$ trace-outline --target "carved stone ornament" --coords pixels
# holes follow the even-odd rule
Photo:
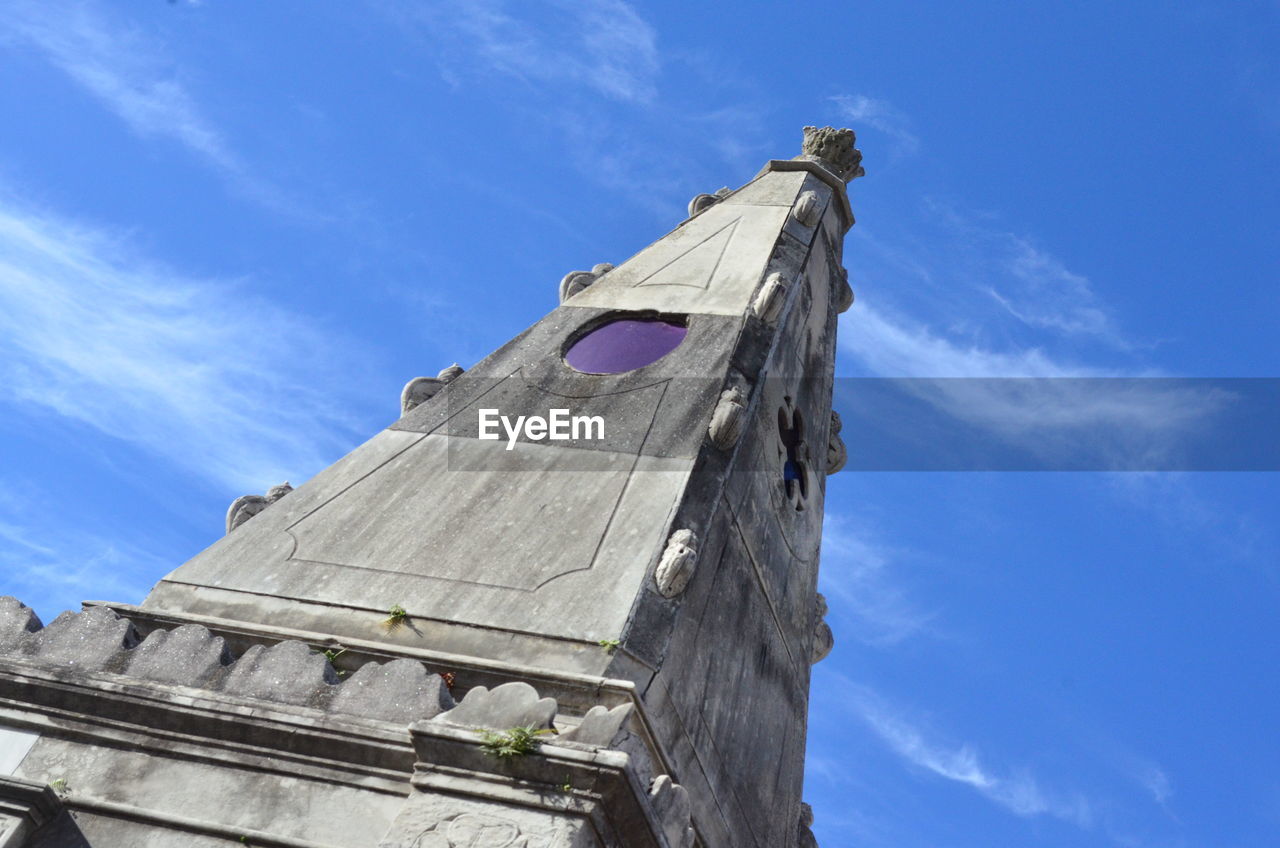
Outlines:
[[[292,491],[293,488],[287,481],[280,485],[272,487],[266,492],[265,496],[255,495],[247,495],[239,497],[230,505],[226,517],[226,534],[230,532],[246,522]]]
[[[713,194],[701,194],[697,195],[689,202],[688,209],[688,216],[692,218],[723,200],[733,192],[727,187],[723,187]]]
[[[598,263],[589,271],[573,271],[563,277],[559,286],[559,300],[562,304],[569,299],[592,285],[615,267],[609,263]]]
[[[803,191],[793,207],[792,214],[798,222],[807,227],[811,227],[817,224],[820,219],[822,210],[821,201],[815,191]]]
[[[465,372],[458,364],[454,364],[440,371],[436,377],[418,377],[406,384],[401,395],[401,404],[402,416],[429,400],[441,391],[447,384]]]
[[[845,182],[865,175],[865,170],[861,167],[862,155],[861,151],[854,147],[856,140],[855,134],[850,128],[837,129],[829,126],[820,128],[808,126],[803,129],[804,137],[800,159],[818,162]]]
[[[682,529],[674,532],[671,536],[661,558],[655,574],[655,581],[661,595],[668,598],[674,597],[682,592],[688,584],[696,567],[698,555],[696,534],[690,529]]]
[[[746,416],[746,399],[742,390],[735,386],[723,391],[713,414],[708,430],[712,442],[722,450],[728,450],[736,444],[741,434]]]
[[[848,271],[842,267],[838,267],[838,277],[836,284],[835,306],[838,313],[842,313],[848,310],[854,303],[854,293],[848,281]]]
[[[686,789],[678,784],[674,783],[669,775],[660,775],[654,779],[650,791],[650,801],[662,824],[664,837],[671,848],[691,848],[696,834],[691,826],[691,803]]]
[[[830,422],[826,473],[830,475],[839,472],[846,464],[848,456],[847,449],[840,435],[842,424],[839,414],[833,410],[831,414],[831,424]]]
[[[797,848],[818,848],[818,843],[811,829],[814,822],[814,814],[810,804],[802,802],[800,806],[801,810],[798,822]]]
[[[755,315],[766,323],[773,323],[780,313],[785,302],[788,285],[780,273],[774,272],[768,276],[754,299],[752,309]]]
[[[834,645],[834,638],[831,628],[825,621],[825,616],[828,611],[828,606],[822,593],[817,593],[815,601],[815,628],[811,659],[811,663],[817,663],[829,655]]]

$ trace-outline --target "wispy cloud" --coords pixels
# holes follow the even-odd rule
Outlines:
[[[533,85],[568,83],[614,100],[645,103],[655,97],[660,62],[655,31],[630,4],[617,0],[556,0],[535,4],[517,4],[496,0],[436,0],[424,3],[384,2],[378,6],[418,29],[441,51],[442,72],[454,79],[480,72],[495,73]]]
[[[888,136],[893,143],[891,150],[893,156],[904,156],[916,153],[920,146],[920,140],[909,128],[910,122],[908,117],[886,101],[861,94],[836,95],[831,98],[837,105],[842,118],[854,125],[854,130],[870,127]]]
[[[362,358],[335,336],[254,295],[250,281],[231,283],[194,279],[141,257],[113,235],[25,207],[0,195],[0,372],[8,389],[7,400],[20,408],[49,410],[164,457],[178,465],[237,491],[254,491],[288,476],[306,478],[351,445],[358,430],[331,390],[315,390],[322,379],[329,385],[355,385]]]
[[[113,22],[92,2],[52,3],[21,1],[8,7],[0,22],[0,32],[19,42],[37,48],[50,61],[142,136],[171,138],[219,169],[236,172],[243,170],[221,134],[203,112],[185,84],[173,62],[166,60],[142,34]]]
[[[155,40],[124,24],[92,0],[53,4],[34,0],[16,0],[0,18],[0,42],[33,48],[142,138],[173,141],[222,176],[233,191],[255,203],[291,218],[315,222],[327,219],[261,177],[233,151],[225,135],[200,104],[177,61],[170,57]]]
[[[902,711],[868,688],[851,684],[853,705],[859,716],[884,744],[911,766],[945,779],[970,787],[988,800],[1015,815],[1023,817],[1046,815],[1066,821],[1084,829],[1092,828],[1095,817],[1089,800],[1078,794],[1061,794],[1048,791],[1028,768],[994,769],[986,765],[974,744],[945,742],[904,716]]]
[[[903,577],[895,571],[895,561],[902,554],[878,540],[869,530],[834,512],[828,512],[823,526],[821,588],[832,601],[833,616],[849,614],[852,620],[836,628],[841,635],[849,634],[861,642],[876,647],[889,647],[927,631],[934,614],[920,609],[909,599]]]

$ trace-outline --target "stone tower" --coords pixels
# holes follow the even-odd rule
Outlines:
[[[832,647],[816,585],[826,476],[845,461],[831,402],[837,316],[853,302],[841,260],[843,238],[853,222],[844,184],[862,173],[852,131],[806,128],[802,156],[769,162],[751,183],[694,198],[686,222],[624,263],[565,276],[558,308],[466,373],[456,366],[406,385],[399,420],[304,485],[236,500],[223,538],[161,580],[141,606],[94,602],[45,626],[13,598],[0,601],[0,816],[0,846],[271,846],[421,848],[738,847],[812,845],[801,795],[810,666]]]

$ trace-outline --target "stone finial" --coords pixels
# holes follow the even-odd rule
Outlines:
[[[293,487],[287,482],[271,487],[264,496],[254,495],[241,496],[234,501],[229,508],[226,517],[226,530],[228,534],[263,511],[269,506],[293,491]]]
[[[402,416],[434,397],[449,383],[464,373],[464,369],[455,363],[439,372],[436,377],[418,377],[408,382],[403,389],[401,395],[401,404]]]
[[[562,303],[594,284],[603,276],[615,268],[611,263],[599,263],[589,271],[573,271],[563,277],[559,286],[559,299]]]
[[[803,128],[804,135],[801,159],[818,162],[846,182],[866,174],[861,165],[862,153],[853,145],[857,142],[855,134],[850,128],[837,129],[829,126],[820,128],[808,126]]]
[[[655,581],[661,596],[669,598],[674,597],[685,589],[692,576],[697,563],[698,552],[696,547],[698,543],[696,535],[692,530],[682,529],[674,532],[670,537],[655,573]]]

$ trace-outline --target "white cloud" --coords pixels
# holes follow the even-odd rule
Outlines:
[[[855,526],[849,519],[828,510],[823,528],[821,586],[832,602],[833,615],[849,614],[853,620],[837,628],[840,634],[849,634],[863,643],[878,647],[890,647],[925,631],[934,616],[917,608],[909,599],[901,577],[894,568],[900,553],[879,542],[866,528]]]
[[[288,476],[301,480],[335,458],[357,438],[351,417],[338,406],[332,388],[316,389],[320,382],[353,385],[360,358],[337,337],[325,335],[302,319],[254,296],[248,281],[234,284],[193,279],[141,258],[108,234],[24,208],[0,196],[0,372],[8,391],[6,400],[20,407],[46,409],[137,445],[236,492],[257,491]]]
[[[12,4],[0,18],[0,33],[38,49],[45,57],[141,135],[172,138],[214,166],[227,171],[240,172],[242,168],[228,148],[224,139],[200,108],[171,62],[165,60],[141,34],[112,22],[90,2],[52,4],[38,1]]]
[[[498,0],[437,0],[423,3],[382,2],[381,7],[398,18],[422,29],[436,47],[442,49],[443,72],[454,79],[480,70],[502,74],[532,84],[567,83],[619,101],[646,103],[656,97],[656,79],[661,65],[654,30],[630,4],[617,0],[551,0],[541,3],[514,4]]]
[[[836,103],[843,118],[853,124],[855,130],[860,130],[864,126],[869,126],[887,135],[895,142],[894,153],[898,155],[909,155],[916,152],[920,145],[918,137],[910,131],[908,118],[885,100],[873,98],[860,94],[838,95],[830,98]]]
[[[1092,828],[1094,817],[1090,803],[1080,795],[1062,796],[1046,791],[1036,777],[1026,768],[995,770],[985,765],[975,746],[966,743],[954,744],[934,739],[916,724],[903,717],[902,713],[868,688],[850,684],[853,706],[859,716],[884,744],[910,765],[945,779],[968,786],[993,803],[1020,817],[1046,815],[1066,821],[1085,829]]]

